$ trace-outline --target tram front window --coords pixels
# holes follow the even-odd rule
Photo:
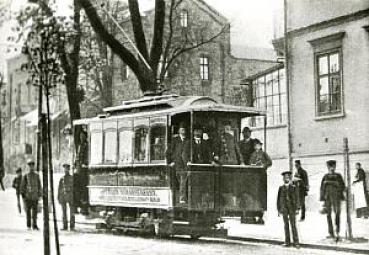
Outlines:
[[[150,141],[151,149],[151,161],[158,161],[165,160],[165,149],[166,127],[164,126],[152,126],[151,129]]]
[[[135,129],[135,139],[134,158],[135,162],[147,162],[148,158],[147,148],[148,142],[147,144],[148,136],[148,127],[140,127]]]

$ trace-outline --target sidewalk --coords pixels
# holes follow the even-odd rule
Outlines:
[[[326,216],[318,213],[307,212],[306,220],[302,222],[297,222],[300,242],[302,247],[334,250],[369,254],[369,219],[357,219],[353,214],[352,219],[352,227],[354,240],[351,241],[346,239],[346,215],[344,212],[341,216],[341,236],[342,240],[337,243],[335,240],[325,238],[328,234]],[[284,241],[284,229],[282,217],[278,217],[277,215],[265,214],[265,225],[241,224],[239,219],[226,219],[225,225],[228,229],[229,239],[234,240],[263,242],[277,244],[282,244]]]

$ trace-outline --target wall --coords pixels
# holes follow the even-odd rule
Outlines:
[[[288,26],[289,30],[293,30],[310,25],[316,23],[357,12],[361,10],[369,9],[369,1],[365,0],[301,0],[288,0],[288,5],[289,15]]]
[[[368,71],[369,63],[369,34],[361,27],[369,23],[369,17],[358,21],[352,22],[303,35],[292,39],[291,46],[291,128],[293,144],[293,153],[298,156],[316,154],[320,155],[323,154],[342,153],[342,148],[343,138],[348,137],[351,151],[361,151],[369,149],[369,121],[367,114],[369,111],[369,103],[366,98],[369,93],[369,75]],[[343,73],[344,117],[336,118],[331,118],[320,120],[316,118],[315,109],[314,55],[312,47],[307,41],[317,38],[339,32],[337,31],[345,31],[346,33],[343,39]]]

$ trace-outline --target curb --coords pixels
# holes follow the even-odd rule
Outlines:
[[[355,254],[369,254],[369,250],[345,247],[336,246],[332,245],[317,244],[307,243],[300,243],[301,248],[305,248],[321,250],[326,250],[342,252],[347,252]],[[270,239],[251,237],[229,236],[223,239],[221,238],[216,240],[222,241],[221,240],[227,241],[225,240],[234,241],[240,241],[256,243],[262,243],[276,245],[282,245],[283,241],[276,240],[274,239]],[[81,221],[75,221],[76,224],[92,226],[96,225],[97,224],[93,222]],[[58,223],[63,221],[58,219]]]
[[[346,247],[342,247],[330,245],[318,244],[304,243],[300,243],[301,248],[306,248],[324,250],[330,250],[342,252],[348,252],[356,254],[369,254],[369,250],[352,248]],[[251,242],[258,243],[263,243],[275,245],[282,245],[284,241],[281,241],[270,239],[255,238],[249,237],[244,237],[230,236],[226,238],[226,240],[241,241]]]

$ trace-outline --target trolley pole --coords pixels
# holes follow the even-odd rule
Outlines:
[[[292,145],[291,124],[290,99],[290,89],[289,60],[290,54],[289,50],[288,25],[288,0],[284,0],[284,63],[285,73],[286,93],[287,115],[287,129],[288,157],[288,161],[289,169],[292,173],[293,169],[292,150]]]
[[[350,165],[349,160],[349,156],[348,139],[344,137],[343,141],[344,157],[344,168],[346,177],[347,187],[347,193],[346,191],[347,197],[346,205],[347,225],[347,231],[348,239],[352,239],[353,238],[352,229],[351,210],[352,212],[352,199],[351,180]]]

